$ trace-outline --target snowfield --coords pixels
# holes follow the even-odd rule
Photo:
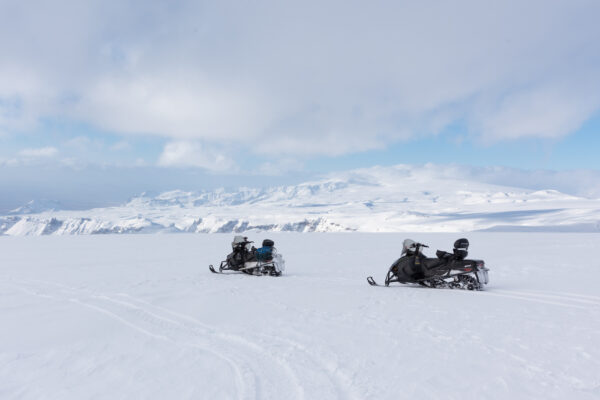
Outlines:
[[[286,275],[278,278],[210,274],[206,265],[219,262],[229,251],[233,235],[133,235],[0,237],[0,399],[471,399],[600,399],[600,265],[595,251],[600,234],[478,232],[469,234],[422,233],[416,234],[352,233],[252,233],[249,238],[258,242],[269,236],[286,259]],[[471,242],[470,257],[484,259],[490,270],[490,284],[484,292],[426,289],[414,286],[370,287],[364,279],[369,275],[382,282],[388,267],[399,255],[402,240],[407,237],[430,244],[427,254],[433,255],[436,248],[449,250],[454,240],[465,235]]]

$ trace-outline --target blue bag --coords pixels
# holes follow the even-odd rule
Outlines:
[[[256,257],[258,261],[271,261],[273,257],[272,255],[273,247],[269,246],[264,246],[262,247],[257,249],[256,252]]]

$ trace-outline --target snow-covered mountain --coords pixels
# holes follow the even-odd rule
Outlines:
[[[32,200],[22,206],[10,211],[9,214],[17,215],[22,214],[30,214],[39,213],[47,211],[54,211],[59,210],[63,207],[59,202],[52,200],[48,200],[45,199],[41,200]]]
[[[233,191],[221,190],[206,192],[171,191],[152,197],[144,195],[132,199],[122,206],[81,211],[48,211],[0,217],[0,235],[46,235],[120,233],[189,232],[222,233],[253,231],[341,231],[396,232],[405,231],[442,232],[486,230],[565,231],[600,231],[600,200],[576,197],[553,190],[536,191],[490,184],[461,179],[460,168],[444,167],[429,165],[422,167],[400,165],[392,167],[376,167],[333,174],[319,181],[265,189],[244,188]]]

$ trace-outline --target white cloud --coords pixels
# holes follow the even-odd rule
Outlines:
[[[90,151],[97,150],[95,151],[101,150],[105,148],[105,144],[103,140],[98,138],[91,138],[87,136],[76,136],[64,142],[63,145],[66,148],[72,151],[78,152],[80,154],[89,154]]]
[[[499,104],[488,110],[482,115],[477,115],[472,119],[482,134],[484,140],[491,141],[502,139],[517,139],[523,137],[557,138],[576,130],[594,113],[596,108],[600,103],[600,84],[591,84],[587,87],[576,89],[567,85],[542,87],[519,92],[509,95]]]
[[[291,172],[295,172],[302,171],[304,167],[303,163],[297,160],[289,158],[284,158],[282,159],[271,159],[259,165],[256,171],[256,175],[275,176],[279,176],[287,174]]]
[[[504,167],[479,167],[449,165],[442,166],[447,177],[457,176],[462,176],[468,179],[502,185],[528,188],[537,190],[546,189],[554,189],[562,192],[590,198],[600,199],[600,171],[580,169],[576,170],[555,171],[549,170],[526,170]]]
[[[233,172],[236,168],[235,162],[223,154],[217,151],[203,147],[198,142],[182,141],[177,141],[166,144],[162,153],[159,158],[158,165],[166,167],[200,167],[215,172]]]
[[[459,121],[465,121],[471,136],[490,142],[528,137],[557,138],[573,132],[600,109],[600,60],[597,56],[599,1],[507,1],[494,3],[469,0],[450,2],[385,1],[381,2],[308,1],[298,2],[215,2],[202,4],[192,0],[174,3],[148,2],[144,8],[132,0],[113,3],[99,1],[51,3],[42,2],[2,3],[0,11],[0,131],[15,132],[31,129],[40,118],[66,117],[117,133],[152,133],[178,142],[199,140],[211,144],[262,143],[248,148],[297,154],[339,154],[375,148],[416,135],[432,135]],[[20,41],[14,41],[14,32],[19,32]]]
[[[116,151],[122,151],[131,149],[131,144],[128,142],[124,140],[122,140],[117,142],[110,147],[111,150]]]
[[[22,157],[29,158],[44,158],[53,157],[58,154],[58,150],[54,147],[44,147],[42,148],[30,148],[19,151],[18,155]]]
[[[198,79],[199,71],[188,71],[182,76],[171,76],[171,70],[146,76],[108,77],[101,78],[89,88],[89,92],[72,111],[78,115],[83,115],[86,119],[103,128],[119,132],[136,133],[150,133],[177,138],[200,138],[218,141],[243,137],[255,137],[267,125],[265,106],[259,103],[259,96],[244,88],[230,88],[206,80]]]

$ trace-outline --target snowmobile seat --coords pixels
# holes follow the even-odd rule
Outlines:
[[[237,270],[244,267],[245,263],[251,261],[257,261],[255,251],[249,251],[246,246],[246,244],[251,242],[244,242],[235,244],[234,249],[226,258],[227,262],[231,269]]]
[[[422,262],[425,270],[430,270],[435,268],[446,263],[446,260],[439,258],[424,258]]]
[[[446,260],[450,259],[453,255],[454,254],[444,251],[440,250],[436,250],[436,255],[439,259]]]
[[[235,251],[226,256],[226,260],[229,267],[236,270],[243,267],[244,265],[244,257],[242,253],[238,251]]]

